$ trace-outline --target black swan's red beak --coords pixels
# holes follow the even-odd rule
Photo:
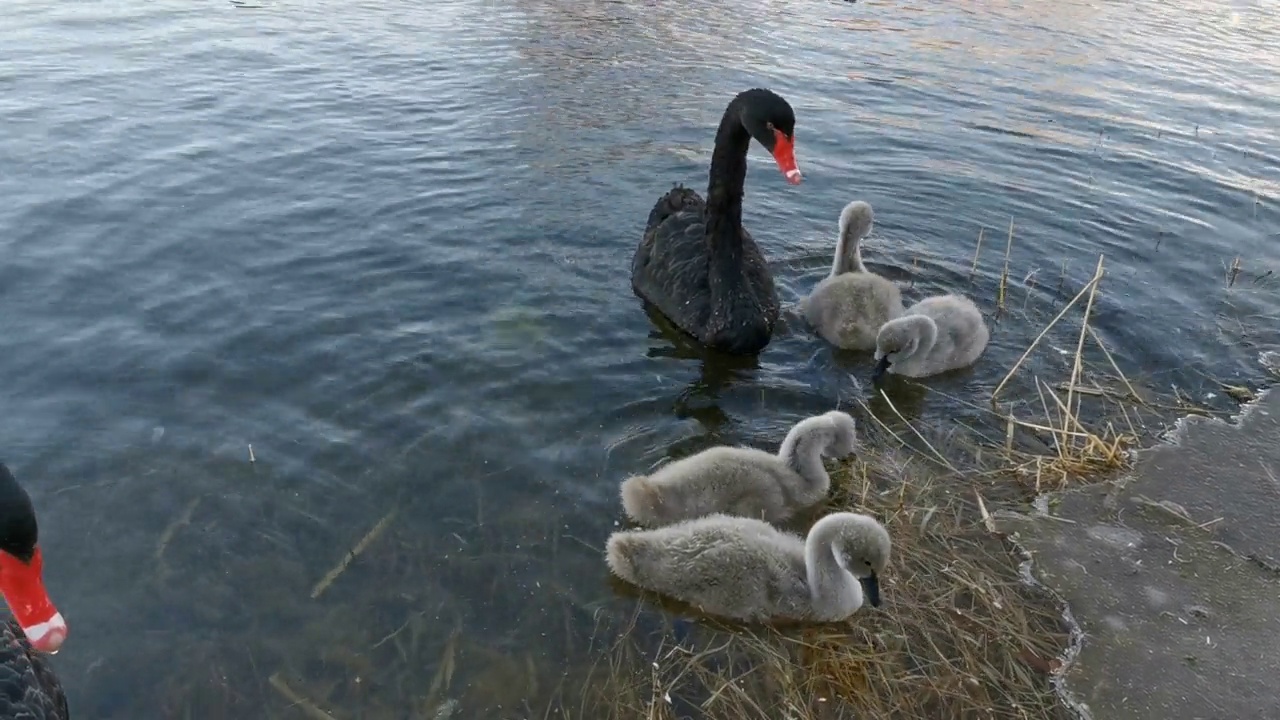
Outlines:
[[[775,128],[774,132],[775,140],[772,153],[780,170],[784,175],[788,183],[793,185],[800,184],[802,176],[795,159],[794,150],[794,142],[781,131]]]
[[[57,652],[67,637],[67,624],[49,598],[42,581],[42,559],[38,547],[30,561],[24,561],[0,550],[0,592],[4,597],[15,619],[22,628],[32,646],[39,651],[51,653]]]

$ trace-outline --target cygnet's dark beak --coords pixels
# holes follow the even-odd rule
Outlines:
[[[890,360],[888,355],[884,355],[878,362],[873,371],[871,378],[873,383],[880,383],[890,364]]]
[[[879,607],[881,603],[878,580],[873,571],[868,577],[858,578],[863,588],[864,595],[871,606],[875,607]]]

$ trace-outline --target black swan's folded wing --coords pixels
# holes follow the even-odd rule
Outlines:
[[[705,202],[695,191],[678,185],[662,197],[651,211],[644,235],[632,262],[632,283],[635,293],[655,307],[679,328],[701,340],[700,327],[705,323],[709,311],[707,283],[708,248],[706,238]]]
[[[678,184],[658,200],[649,215],[645,231],[646,236],[669,218],[677,214],[687,211],[702,215],[705,209],[705,202],[697,192]]]

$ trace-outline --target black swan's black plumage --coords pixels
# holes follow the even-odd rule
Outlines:
[[[0,624],[0,718],[7,720],[69,720],[70,716],[65,695],[58,679],[43,654],[33,649],[19,626],[10,618]]]
[[[779,297],[762,252],[740,223],[747,154],[752,136],[773,152],[775,128],[789,139],[794,133],[794,114],[784,99],[768,90],[754,89],[738,94],[726,109],[719,126],[711,164],[707,200],[703,200],[696,191],[679,185],[660,198],[650,213],[645,233],[632,262],[632,283],[634,291],[685,332],[711,348],[734,354],[757,353],[768,344],[779,314]]]

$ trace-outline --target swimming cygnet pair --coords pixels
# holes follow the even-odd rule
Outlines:
[[[802,303],[803,315],[820,336],[833,345],[846,350],[874,350],[877,334],[884,323],[904,313],[899,289],[895,283],[867,270],[861,259],[860,241],[870,234],[873,224],[873,212],[869,203],[854,200],[846,205],[840,214],[838,242],[831,271]]]
[[[613,573],[632,584],[692,604],[708,614],[745,621],[796,620],[827,622],[847,619],[867,601],[873,606],[880,606],[878,578],[888,564],[892,544],[885,528],[867,515],[843,512],[826,515],[813,526],[806,539],[779,530],[761,520],[717,514],[655,529],[616,532],[608,539],[606,560]]]
[[[840,410],[801,420],[790,430],[776,455],[755,448],[718,446],[667,464],[648,476],[638,475],[626,479],[621,486],[622,504],[628,516],[640,525],[659,526],[717,513],[756,518],[771,522],[780,522],[824,499],[830,489],[830,479],[823,465],[822,455],[848,456],[856,450],[856,426],[852,417]]]
[[[966,297],[952,294],[926,298],[907,309],[903,315],[886,323],[878,333],[875,354],[877,362],[872,379],[879,380],[886,371],[903,376],[919,378],[971,365],[983,352],[989,340],[989,331],[978,308]]]

